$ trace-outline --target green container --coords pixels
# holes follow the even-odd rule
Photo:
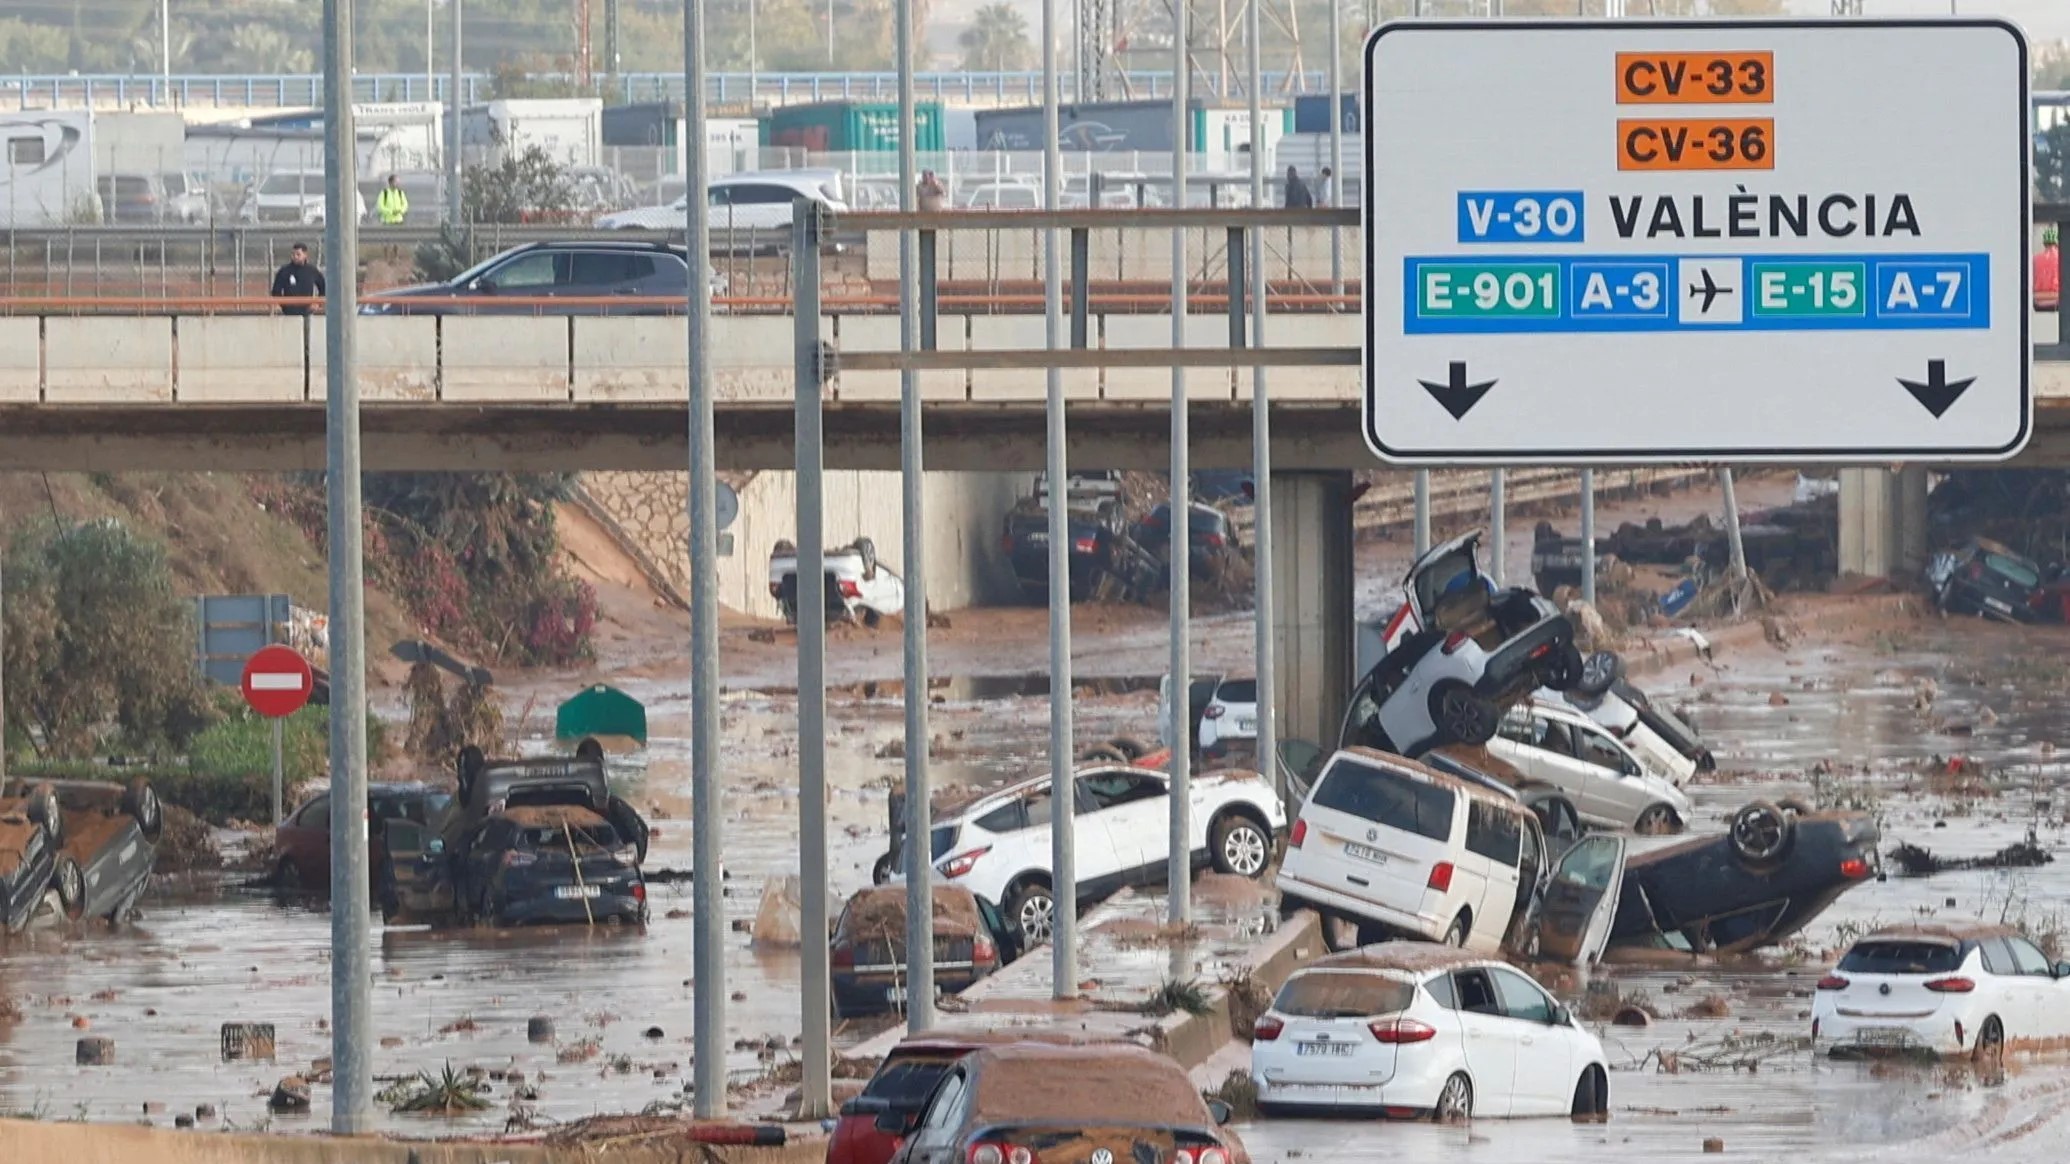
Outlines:
[[[761,121],[761,142],[764,146],[802,149],[813,152],[897,152],[900,142],[898,105],[894,102],[841,101],[778,107]],[[943,110],[940,102],[923,102],[916,104],[915,151],[925,154],[944,150]]]
[[[556,718],[556,738],[561,739],[578,739],[589,736],[630,738],[644,745],[647,741],[647,721],[644,706],[636,699],[610,686],[599,684],[584,690],[560,705]]]

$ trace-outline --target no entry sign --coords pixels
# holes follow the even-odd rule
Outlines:
[[[285,646],[271,645],[258,650],[247,661],[241,679],[242,694],[249,706],[260,715],[276,718],[289,716],[307,704],[314,689],[313,673],[309,664],[295,651]]]

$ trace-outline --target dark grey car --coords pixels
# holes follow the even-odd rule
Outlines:
[[[650,315],[679,313],[685,309],[688,271],[684,249],[656,242],[538,242],[507,250],[446,281],[398,289],[365,297],[360,308],[362,315],[520,314],[525,315]],[[597,300],[622,298],[624,303],[604,304]],[[543,302],[556,299],[574,301],[564,304]]]

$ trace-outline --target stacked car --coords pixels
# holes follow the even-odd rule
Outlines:
[[[140,779],[123,785],[110,782],[65,780],[28,783],[16,780],[0,784],[0,919],[10,933],[27,927],[54,894],[57,910],[72,923],[101,918],[112,925],[128,919],[148,885],[163,824],[162,808],[150,783]]]

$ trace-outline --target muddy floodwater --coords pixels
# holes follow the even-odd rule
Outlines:
[[[1598,1027],[1613,1065],[1608,1123],[1482,1121],[1467,1128],[1291,1119],[1242,1128],[1256,1160],[1465,1160],[1507,1162],[1700,1159],[1714,1136],[1730,1159],[1894,1160],[2059,1158],[2070,1145],[2070,1059],[2016,1059],[2003,1078],[1982,1079],[1963,1067],[1818,1062],[1791,1042],[1806,1034],[1813,985],[1848,939],[1870,927],[1930,916],[2014,921],[2045,937],[2070,935],[2070,852],[2064,848],[2070,749],[2070,634],[1891,617],[1884,625],[1739,652],[1644,679],[1654,697],[1684,706],[1715,747],[1723,772],[1696,785],[1697,830],[1713,832],[1747,799],[1793,796],[1877,814],[1887,850],[1903,840],[1950,859],[1985,855],[2029,836],[2060,859],[2040,868],[1897,876],[1859,886],[1763,965],[1597,970],[1596,982],[1550,981],[1566,999],[1608,994],[1655,1015],[1646,1028]],[[0,1027],[0,1109],[162,1123],[205,1102],[242,1127],[268,1122],[263,1096],[277,1079],[327,1054],[329,916],[318,907],[243,891],[156,893],[133,928],[78,937],[36,932],[0,945],[0,990],[22,1003],[22,1021]],[[523,1072],[527,1113],[550,1121],[680,1102],[688,1076],[692,982],[688,884],[655,886],[648,932],[437,933],[375,930],[376,1071],[385,1077],[454,1065]],[[784,696],[737,694],[725,704],[729,918],[745,927],[767,877],[796,871],[792,704]],[[830,715],[832,871],[840,895],[864,885],[883,840],[887,780],[899,774],[897,701],[855,692],[838,694]],[[1045,704],[1027,688],[990,683],[948,691],[935,709],[936,771],[944,781],[983,784],[1040,771],[1047,726]],[[744,1081],[788,1060],[796,1031],[796,951],[756,951],[735,931],[727,969],[734,1076]],[[680,690],[657,683],[633,691],[653,707],[655,744],[616,773],[657,827],[650,867],[688,869],[686,706]],[[1079,699],[1080,737],[1154,734],[1155,690],[1126,682]],[[488,1110],[457,1120],[380,1115],[385,1129],[428,1135],[505,1127],[515,1089],[494,1082]],[[223,1021],[272,1021],[278,1030],[277,1064],[222,1063],[217,1034]],[[74,1067],[73,1044],[83,1032],[115,1040],[114,1067]],[[313,1117],[272,1117],[272,1127],[320,1128],[328,1113],[328,1089],[318,1086]],[[527,1043],[527,1019],[551,1016],[557,1042]],[[850,1025],[838,1037],[850,1045],[878,1029]]]

